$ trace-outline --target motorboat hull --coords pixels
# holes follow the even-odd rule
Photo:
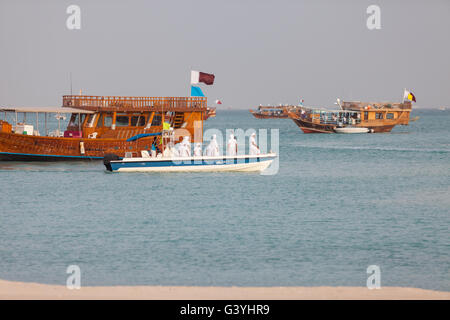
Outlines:
[[[270,154],[252,155],[229,157],[195,157],[173,158],[126,158],[118,160],[114,160],[104,161],[105,166],[108,171],[117,172],[256,172],[265,170],[272,162],[276,158],[276,154]]]
[[[337,133],[342,134],[356,134],[369,133],[370,131],[370,129],[361,127],[343,127],[341,128],[337,127],[333,130]]]

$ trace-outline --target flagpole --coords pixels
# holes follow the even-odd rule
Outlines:
[[[192,66],[190,66],[189,73],[189,85],[188,89],[189,95],[190,97],[191,87],[192,85],[191,80]]]

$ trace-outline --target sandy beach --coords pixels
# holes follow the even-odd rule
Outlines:
[[[102,299],[111,300],[134,299],[187,300],[227,300],[231,299],[240,300],[248,299],[263,300],[279,300],[284,299],[288,300],[329,299],[338,300],[355,299],[359,300],[384,299],[390,300],[401,299],[411,300],[422,299],[433,299],[446,300],[450,299],[450,292],[427,290],[415,288],[387,287],[370,290],[364,287],[194,287],[172,286],[137,286],[83,287],[71,290],[62,285],[51,285],[32,283],[15,282],[0,280],[0,300],[23,299],[60,299],[65,300],[88,299]]]

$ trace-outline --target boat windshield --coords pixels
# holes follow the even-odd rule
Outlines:
[[[79,114],[73,113],[71,116],[70,121],[68,125],[68,127],[77,127],[83,124],[84,120],[86,115],[84,114]]]

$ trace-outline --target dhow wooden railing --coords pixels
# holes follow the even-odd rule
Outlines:
[[[122,108],[143,109],[151,107],[161,107],[167,110],[181,108],[198,109],[207,108],[207,97],[138,97],[116,96],[95,96],[73,95],[65,95],[63,98],[63,107],[69,107],[80,108],[84,107],[93,108],[115,108],[119,109]]]

